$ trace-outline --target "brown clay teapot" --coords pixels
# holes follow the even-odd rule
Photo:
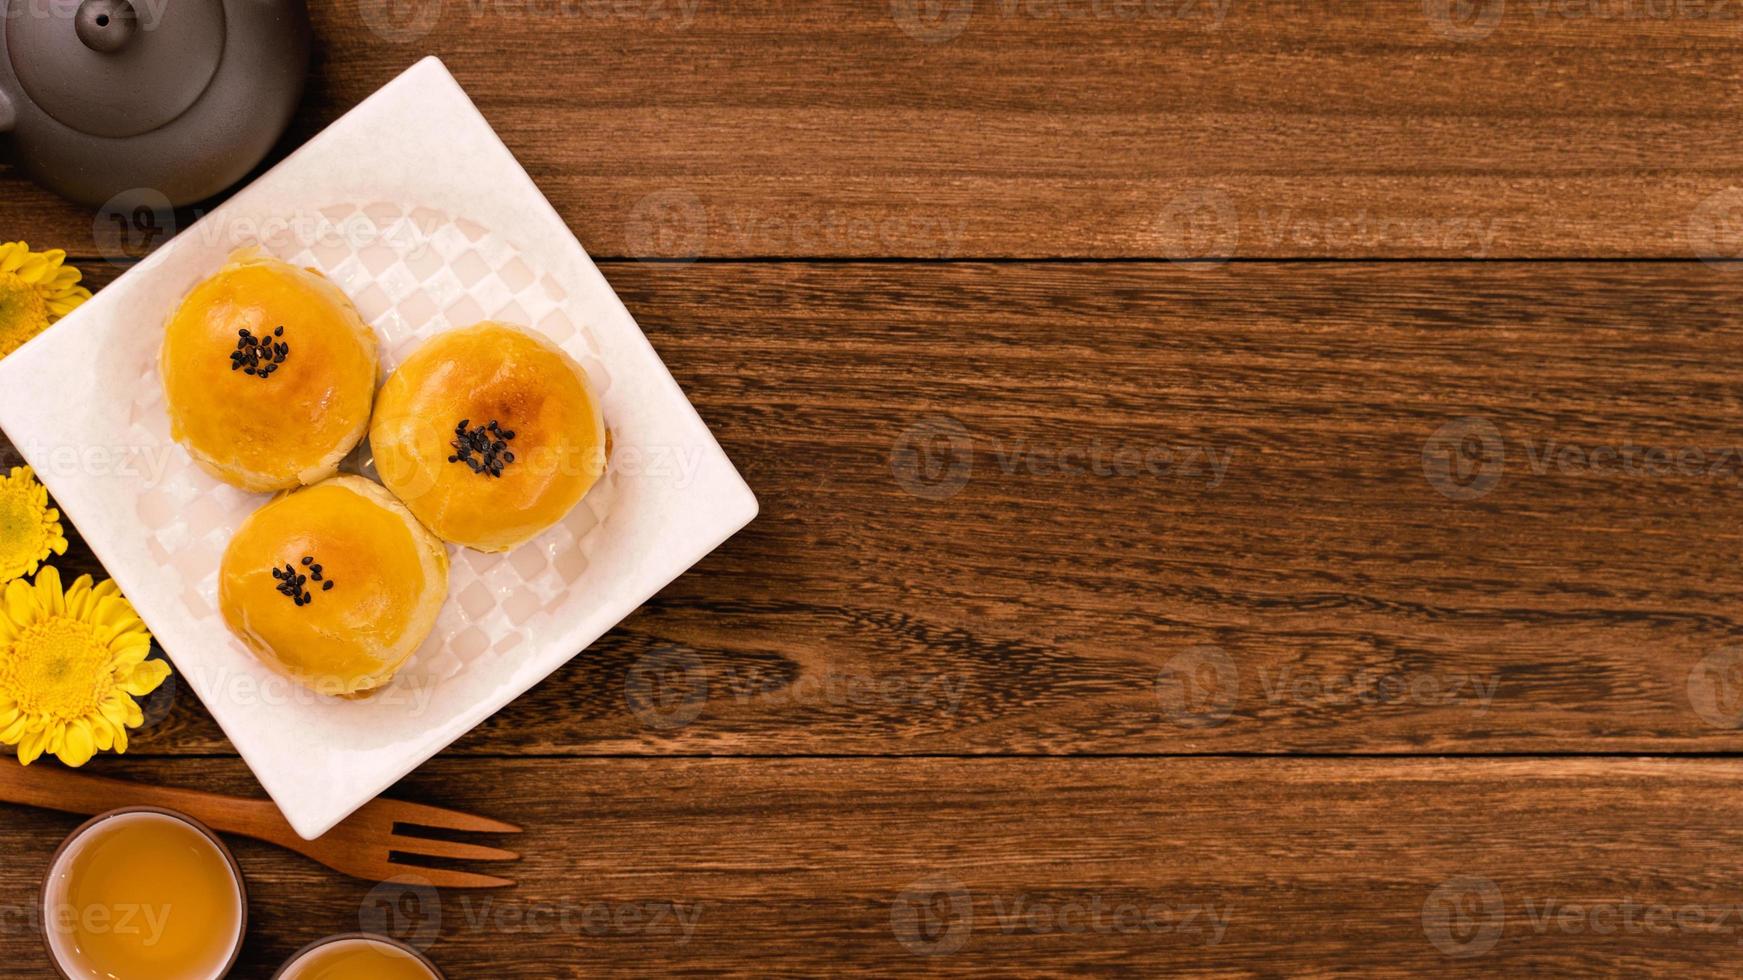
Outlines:
[[[289,124],[301,94],[308,63],[310,32],[305,0],[0,0],[0,132],[11,132],[12,155],[40,183],[76,201],[96,206],[130,193],[180,206],[212,196],[239,180],[261,161]]]

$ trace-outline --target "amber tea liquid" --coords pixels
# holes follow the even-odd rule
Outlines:
[[[358,937],[338,940],[320,945],[297,957],[281,974],[280,980],[434,980],[435,975],[415,956],[389,943]]]
[[[64,971],[76,980],[212,980],[222,975],[241,942],[244,911],[243,890],[232,862],[205,833],[180,818],[155,812],[130,812],[99,820],[70,839],[56,859],[45,891],[45,921],[51,953]]]

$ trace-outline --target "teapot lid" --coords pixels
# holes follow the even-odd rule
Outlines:
[[[48,115],[71,129],[100,137],[125,138],[154,130],[176,119],[199,99],[217,70],[226,40],[225,4],[210,0],[11,0],[14,9],[5,10],[6,50],[24,94]]]

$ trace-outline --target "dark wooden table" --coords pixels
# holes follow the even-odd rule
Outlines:
[[[268,846],[235,842],[254,894],[243,977],[259,977],[305,940],[366,925],[423,943],[454,978],[663,974],[1199,972],[1218,975],[1733,974],[1743,934],[1743,571],[1742,308],[1743,162],[1743,7],[1733,0],[1633,3],[1078,0],[318,2],[318,60],[291,147],[426,53],[439,53],[587,246],[764,503],[761,519],[559,672],[391,792],[526,823],[515,891],[427,897],[350,881]],[[94,760],[91,772],[241,793],[259,790],[200,704],[185,694],[160,699],[129,755]],[[7,808],[0,819],[0,959],[8,976],[45,973],[29,908],[43,864],[74,818]],[[101,283],[124,267],[96,215],[0,173],[0,238],[67,248]],[[99,570],[81,544],[63,566]]]

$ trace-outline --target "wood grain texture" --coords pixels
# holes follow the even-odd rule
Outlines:
[[[1647,3],[1370,0],[1336,5],[1224,0],[940,0],[702,3],[697,0],[449,0],[445,3],[315,0],[318,46],[307,106],[284,145],[296,146],[426,53],[440,56],[595,255],[1018,257],[1236,254],[1250,256],[1662,257],[1743,253],[1743,159],[1732,126],[1743,101],[1736,0]],[[0,234],[83,251],[111,234],[104,218],[0,173]]]
[[[250,934],[239,979],[259,978],[304,941],[363,925],[422,942],[453,978],[753,974],[765,976],[952,974],[1302,976],[1730,975],[1743,922],[1743,889],[1732,869],[1743,835],[1734,818],[1743,768],[1736,760],[521,760],[485,762],[448,758],[427,765],[394,792],[526,823],[520,887],[487,895],[446,892],[433,903],[409,881],[376,888],[336,877],[301,858],[243,838],[231,842],[251,887]],[[9,808],[0,824],[0,893],[7,897],[0,947],[10,977],[44,976],[40,944],[25,902],[73,817]],[[247,793],[252,780],[236,760],[100,760],[92,765],[141,779]]]
[[[1743,752],[1743,622],[1737,618],[1743,272],[1705,260],[1743,257],[1743,155],[1732,132],[1743,98],[1738,1],[1371,0],[1320,6],[1256,0],[748,0],[311,0],[318,44],[308,94],[277,159],[427,53],[440,55],[592,254],[616,288],[763,503],[760,519],[593,646],[388,794],[524,824],[520,863],[485,866],[522,882],[502,894],[431,893],[409,880],[374,889],[265,843],[232,840],[253,892],[241,979],[262,978],[305,941],[362,927],[423,944],[452,977],[839,975],[1732,976],[1743,930],[1737,811]],[[0,239],[69,249],[98,287],[202,212],[124,216],[60,202],[10,169],[0,140]],[[151,699],[129,755],[92,760],[97,774],[258,797],[259,786],[190,691],[173,680]],[[53,848],[80,818],[0,806],[0,974],[47,977],[35,891]],[[1264,259],[1680,259],[1675,262],[1023,262],[1228,256]],[[104,574],[76,532],[62,570]]]
[[[1681,752],[1743,749],[1743,629],[1737,617],[1740,500],[1738,278],[1700,264],[1231,264],[1199,272],[1173,264],[620,264],[604,269],[764,504],[758,521],[566,667],[457,744],[458,753],[667,754]],[[208,754],[229,748],[184,691],[135,751]],[[1447,451],[1481,449],[1485,430],[1497,439],[1495,485],[1448,479]]]

